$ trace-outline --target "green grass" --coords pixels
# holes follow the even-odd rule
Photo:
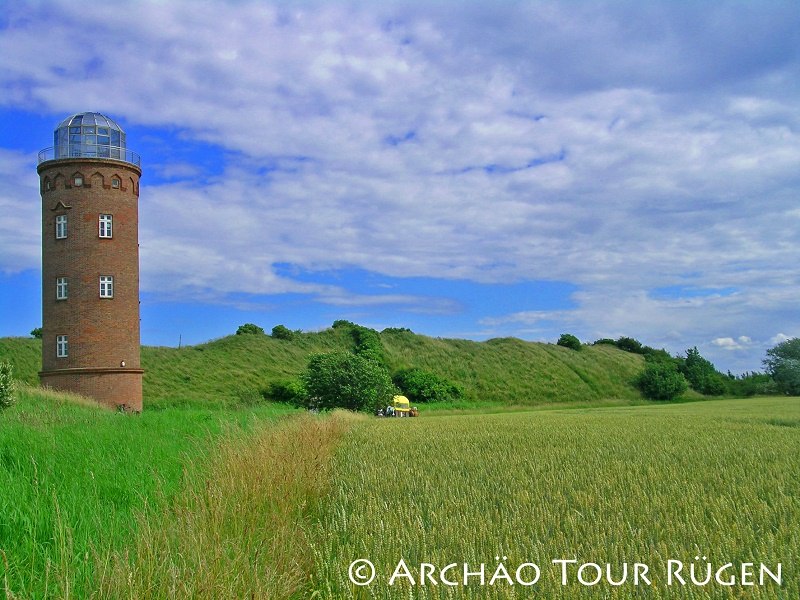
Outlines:
[[[623,352],[608,345],[586,346],[579,352],[551,344],[534,343],[508,338],[480,342],[433,338],[403,332],[381,334],[391,370],[416,366],[431,371],[463,386],[465,393],[465,405],[482,406],[489,404],[530,406],[551,403],[618,401],[633,402],[640,400],[640,394],[630,383],[643,366],[643,357]],[[152,410],[172,406],[230,407],[255,403],[260,399],[259,392],[272,382],[295,377],[305,370],[310,354],[353,348],[353,339],[345,327],[297,335],[291,340],[278,340],[265,335],[230,336],[199,345],[180,348],[142,347],[142,362],[145,372],[143,383],[145,407]],[[37,383],[41,349],[40,340],[18,338],[0,338],[0,360],[10,360],[19,379],[31,384]]]
[[[276,425],[261,427],[244,437],[225,440],[184,485],[166,511],[149,513],[140,520],[138,533],[130,546],[97,562],[102,575],[99,579],[98,598],[127,598],[160,600],[164,598],[279,598],[301,597],[313,565],[312,541],[309,536],[312,520],[331,481],[330,466],[334,450],[341,436],[358,416],[339,412],[321,417],[305,414]]]
[[[388,571],[402,558],[410,562],[495,564],[494,556],[508,556],[508,564],[575,557],[594,562],[645,562],[660,573],[669,557],[690,561],[699,552],[716,561],[782,563],[787,588],[747,590],[752,598],[798,597],[800,538],[793,524],[800,522],[800,405],[796,399],[774,398],[671,404],[646,403],[630,383],[643,366],[643,358],[605,345],[574,350],[508,338],[479,342],[428,338],[401,331],[381,335],[391,369],[419,366],[464,386],[466,400],[423,407],[422,418],[348,420],[349,434],[329,419],[292,420],[272,427],[289,409],[262,403],[258,392],[272,381],[298,376],[312,353],[353,348],[352,336],[342,327],[280,341],[267,336],[232,336],[184,349],[143,347],[145,412],[137,416],[120,414],[68,395],[23,387],[16,405],[0,413],[0,582],[9,597],[248,597],[300,598],[317,591],[320,597],[529,597],[522,588],[387,588]],[[739,597],[742,589],[664,588],[661,581],[637,594],[629,587],[561,588],[548,570],[535,597]],[[0,338],[0,360],[11,360],[20,381],[37,383],[41,349],[38,339]],[[379,580],[370,589],[356,588],[346,581],[349,561],[368,557],[379,566]]]
[[[340,447],[334,466],[334,487],[318,526],[317,567],[312,587],[323,598],[528,598],[797,598],[800,590],[800,400],[796,398],[763,398],[669,405],[532,411],[525,413],[422,417],[418,419],[374,419],[358,424]],[[509,567],[529,561],[542,566],[541,581],[533,588],[474,585],[451,588],[442,584],[411,587],[402,578],[392,588],[387,584],[401,557],[418,572],[423,561],[439,566],[468,563],[473,569],[485,562],[489,580],[501,556]],[[784,587],[666,586],[666,560],[680,560],[688,566],[698,554],[716,564],[751,562],[782,566]],[[573,570],[569,586],[562,586],[553,558],[614,565],[616,577],[623,562],[649,564],[653,586],[579,586]],[[348,564],[361,557],[371,560],[377,567],[377,578],[370,587],[358,588],[348,582]]]
[[[69,594],[83,598],[94,585],[94,556],[125,546],[137,525],[137,514],[162,510],[182,484],[187,467],[202,460],[220,437],[236,439],[259,423],[287,413],[286,408],[270,406],[246,411],[215,411],[204,409],[171,409],[147,411],[136,417],[101,408],[81,398],[23,387],[18,393],[18,403],[0,413],[0,547],[5,555],[0,563],[0,578],[17,597],[61,597]]]
[[[504,598],[529,597],[556,598],[763,598],[797,597],[800,592],[800,399],[767,398],[637,406],[597,407],[596,402],[551,404],[523,412],[513,405],[499,405],[500,414],[429,414],[417,419],[325,416],[281,419],[287,410],[271,406],[233,409],[165,408],[133,416],[102,409],[78,397],[24,388],[16,405],[0,413],[0,582],[8,597],[185,598],[238,597],[305,598],[316,592],[318,597]],[[409,565],[462,563],[494,569],[498,555],[511,567],[530,560],[542,566],[542,580],[533,588],[388,585],[388,577],[402,557]],[[782,564],[785,588],[665,588],[665,561],[673,557],[689,564],[698,553],[715,562]],[[550,561],[556,557],[611,564],[642,562],[649,564],[654,585],[645,588],[561,585]],[[370,588],[356,588],[347,581],[347,566],[357,558],[370,558],[378,568],[378,578]]]
[[[500,338],[478,343],[466,340],[436,339],[405,333],[381,335],[391,364],[396,368],[415,366],[425,368],[464,386],[467,402],[530,406],[550,403],[589,402],[612,398],[628,401],[640,399],[640,394],[630,383],[643,367],[643,358],[606,345],[586,346],[578,352],[557,345],[528,342],[513,338]]]
[[[10,362],[13,366],[15,379],[34,386],[39,384],[38,372],[40,371],[42,358],[41,341],[37,339],[17,337],[0,337],[0,362]]]

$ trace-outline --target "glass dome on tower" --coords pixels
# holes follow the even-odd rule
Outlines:
[[[82,157],[89,158],[107,158],[121,160],[135,164],[139,167],[140,163],[139,155],[126,149],[126,134],[115,121],[100,113],[94,112],[86,112],[73,115],[63,120],[54,131],[54,146],[39,153],[39,162],[54,159]]]

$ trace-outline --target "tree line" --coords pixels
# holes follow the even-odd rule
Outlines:
[[[722,373],[694,347],[686,350],[684,356],[671,356],[666,350],[649,347],[631,337],[621,337],[616,340],[604,338],[593,343],[612,345],[624,351],[643,355],[646,362],[645,367],[634,382],[646,398],[657,400],[673,400],[690,388],[698,393],[709,396],[733,395],[738,396],[768,395],[773,394],[800,395],[800,337],[786,340],[767,350],[766,357],[763,361],[764,372],[751,372],[736,376],[731,373]],[[556,344],[578,351],[582,346],[578,338],[570,334],[563,334]]]

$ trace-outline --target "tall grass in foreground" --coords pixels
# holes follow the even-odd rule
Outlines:
[[[317,566],[312,587],[325,598],[800,598],[800,402],[795,397],[672,405],[401,419],[375,419],[358,425],[343,442],[336,457],[333,490],[316,535]],[[510,586],[505,582],[480,587],[472,576],[469,586],[409,585],[407,578],[387,583],[402,558],[420,581],[420,563],[470,565],[474,571],[485,562],[488,581],[499,561],[511,568],[530,560],[543,568],[540,581],[533,587]],[[696,556],[706,556],[717,568],[728,562],[782,565],[783,586],[666,586],[666,560],[682,560],[685,577]],[[579,585],[574,568],[568,585],[562,587],[554,558],[613,565],[613,577],[619,579],[623,562],[649,564],[652,586],[599,584],[592,587]],[[349,563],[360,558],[370,559],[378,569],[376,579],[367,587],[356,587],[347,580]],[[462,579],[460,565],[449,579]]]
[[[116,599],[215,598],[248,598],[271,599],[290,598],[305,588],[314,561],[307,530],[320,499],[328,488],[333,450],[343,431],[355,417],[340,412],[324,418],[307,415],[255,431],[245,438],[226,440],[205,466],[191,470],[197,475],[186,481],[184,487],[165,511],[142,516],[133,548],[107,557],[98,564],[99,597]]]
[[[213,441],[223,436],[235,439],[260,424],[288,411],[281,407],[267,407],[245,411],[178,410],[146,411],[140,415],[124,415],[77,396],[23,387],[18,394],[18,403],[0,414],[0,584],[7,598],[89,598],[96,587],[96,557],[127,546],[137,526],[137,515],[163,511],[186,477],[216,445]]]

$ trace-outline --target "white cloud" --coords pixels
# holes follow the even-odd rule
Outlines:
[[[793,338],[793,336],[790,336],[783,333],[778,333],[770,339],[770,345],[776,345],[782,343],[789,340]]]
[[[26,153],[0,148],[0,272],[13,273],[39,267],[41,260],[41,206],[39,198],[38,179],[32,166],[35,162],[35,158]]]
[[[712,344],[724,350],[746,350],[752,343],[752,339],[748,336],[740,336],[736,339],[729,337],[722,337],[713,339]]]

